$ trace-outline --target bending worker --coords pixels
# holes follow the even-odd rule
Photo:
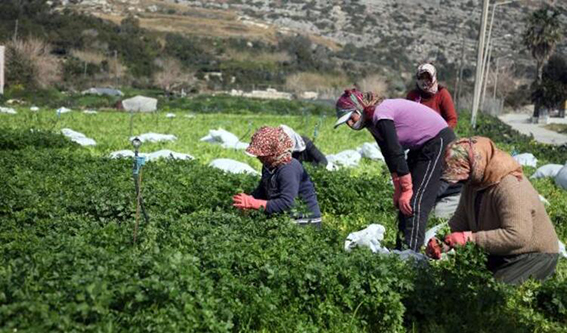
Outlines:
[[[496,148],[490,139],[482,137],[475,137],[457,140],[448,147],[446,152],[444,178],[451,183],[461,182],[465,183],[457,210],[449,222],[452,233],[445,238],[446,244],[452,247],[473,241],[488,252],[488,269],[493,272],[496,279],[507,283],[518,284],[529,278],[544,280],[554,273],[558,259],[558,239],[554,228],[536,191],[528,179],[523,174],[521,166],[508,154]],[[428,254],[435,253],[431,241],[427,250]]]
[[[442,166],[442,158],[445,147],[456,137],[442,117],[424,105],[403,99],[382,99],[371,93],[362,93],[354,89],[345,91],[336,104],[338,120],[334,128],[345,123],[352,129],[359,130],[366,128],[373,135],[383,154],[394,184],[394,194],[393,199],[395,207],[399,208],[399,229],[403,235],[403,240],[398,237],[397,249],[407,248],[418,252],[423,243],[428,216],[435,202],[436,195],[439,188]],[[406,162],[404,149],[410,149]]]
[[[302,163],[305,162],[309,162],[317,166],[326,166],[328,162],[325,156],[314,144],[308,137],[302,136],[297,133],[291,128],[285,125],[279,125],[284,131],[291,139],[294,145],[292,151],[292,157]]]
[[[263,163],[261,182],[251,194],[239,193],[233,197],[234,207],[241,209],[264,209],[267,214],[288,212],[294,207],[295,199],[300,198],[305,204],[308,212],[295,214],[293,217],[301,226],[310,225],[321,227],[321,214],[314,186],[309,176],[299,161],[292,158],[291,153],[294,143],[281,127],[261,127],[252,137],[250,145],[245,151],[249,154],[255,156]]]

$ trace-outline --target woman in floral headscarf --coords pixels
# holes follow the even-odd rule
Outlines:
[[[511,283],[520,283],[529,278],[545,279],[554,272],[558,258],[558,237],[537,192],[523,174],[521,166],[508,154],[498,149],[490,139],[482,137],[472,137],[458,140],[449,145],[446,151],[443,178],[451,183],[464,182],[465,184],[457,210],[449,222],[451,233],[444,240],[449,247],[463,245],[467,242],[474,242],[488,252],[488,267],[500,281]],[[440,249],[435,245],[438,241],[433,239],[428,246],[427,252],[434,257],[439,257]]]
[[[252,137],[250,146],[246,149],[247,153],[257,157],[263,164],[261,181],[257,188],[250,195],[239,193],[233,197],[234,207],[241,209],[258,209],[263,208],[267,214],[287,212],[293,208],[296,198],[300,198],[305,204],[310,213],[293,215],[299,225],[313,225],[320,228],[321,220],[321,215],[314,186],[309,176],[299,161],[292,158],[292,151],[294,143],[281,127],[261,127]]]
[[[396,248],[418,251],[423,244],[428,216],[435,202],[436,195],[439,190],[442,165],[442,158],[445,147],[455,139],[455,135],[440,115],[423,105],[403,99],[382,99],[371,93],[364,93],[352,88],[344,92],[336,102],[337,120],[335,127],[345,123],[352,129],[359,130],[366,128],[373,135],[381,150],[391,175],[394,186],[393,200],[395,207],[400,210],[398,227],[403,237],[398,237]],[[404,149],[409,149],[406,161]]]
[[[453,129],[456,127],[458,117],[449,91],[444,87],[438,84],[436,68],[431,64],[427,63],[419,66],[416,73],[416,89],[410,91],[407,95],[407,99],[427,106],[435,111],[443,117],[449,126]]]

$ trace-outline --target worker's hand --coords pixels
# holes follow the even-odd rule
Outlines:
[[[401,191],[400,196],[398,200],[398,205],[400,210],[405,216],[409,216],[413,215],[413,211],[410,203],[413,195],[413,189],[411,174],[406,174],[406,175],[399,177],[399,182]]]
[[[473,233],[469,231],[464,231],[466,232],[454,232],[450,234],[445,237],[445,243],[451,247],[453,248],[458,245],[463,246],[468,242],[474,242],[474,240]]]
[[[429,240],[425,252],[427,257],[437,260],[441,258],[442,250],[443,250],[439,240],[435,237],[434,237]]]
[[[392,173],[391,175],[393,184],[394,186],[393,203],[396,208],[398,208],[399,207],[398,203],[401,193],[401,187],[397,173]]]
[[[265,200],[256,199],[252,196],[244,193],[240,193],[234,196],[233,197],[233,206],[239,209],[253,209],[257,210],[261,208],[265,209],[267,205],[267,201]]]

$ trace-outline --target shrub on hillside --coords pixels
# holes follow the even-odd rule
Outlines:
[[[58,58],[51,53],[52,47],[47,43],[41,40],[33,38],[25,40],[18,39],[8,42],[6,46],[6,80],[8,84],[20,84],[28,89],[47,88],[53,85],[59,81],[61,72],[61,67]]]

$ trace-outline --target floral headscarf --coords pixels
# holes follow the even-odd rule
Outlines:
[[[250,145],[246,150],[246,152],[254,156],[261,157],[265,165],[270,168],[274,168],[280,165],[289,163],[291,160],[291,152],[294,145],[292,140],[284,131],[281,127],[272,127],[264,126],[259,129],[252,137]]]
[[[417,85],[420,90],[429,94],[433,95],[438,92],[438,85],[436,69],[432,64],[426,63],[419,66],[416,73]],[[431,83],[425,81],[418,78],[424,73],[428,73],[431,78]]]
[[[443,179],[451,183],[455,183],[459,181],[468,180],[471,185],[479,189],[483,189],[499,183],[506,175],[512,175],[521,180],[523,176],[521,165],[508,154],[498,149],[491,140],[485,137],[474,137],[460,139],[453,142],[448,145],[445,152]]]

